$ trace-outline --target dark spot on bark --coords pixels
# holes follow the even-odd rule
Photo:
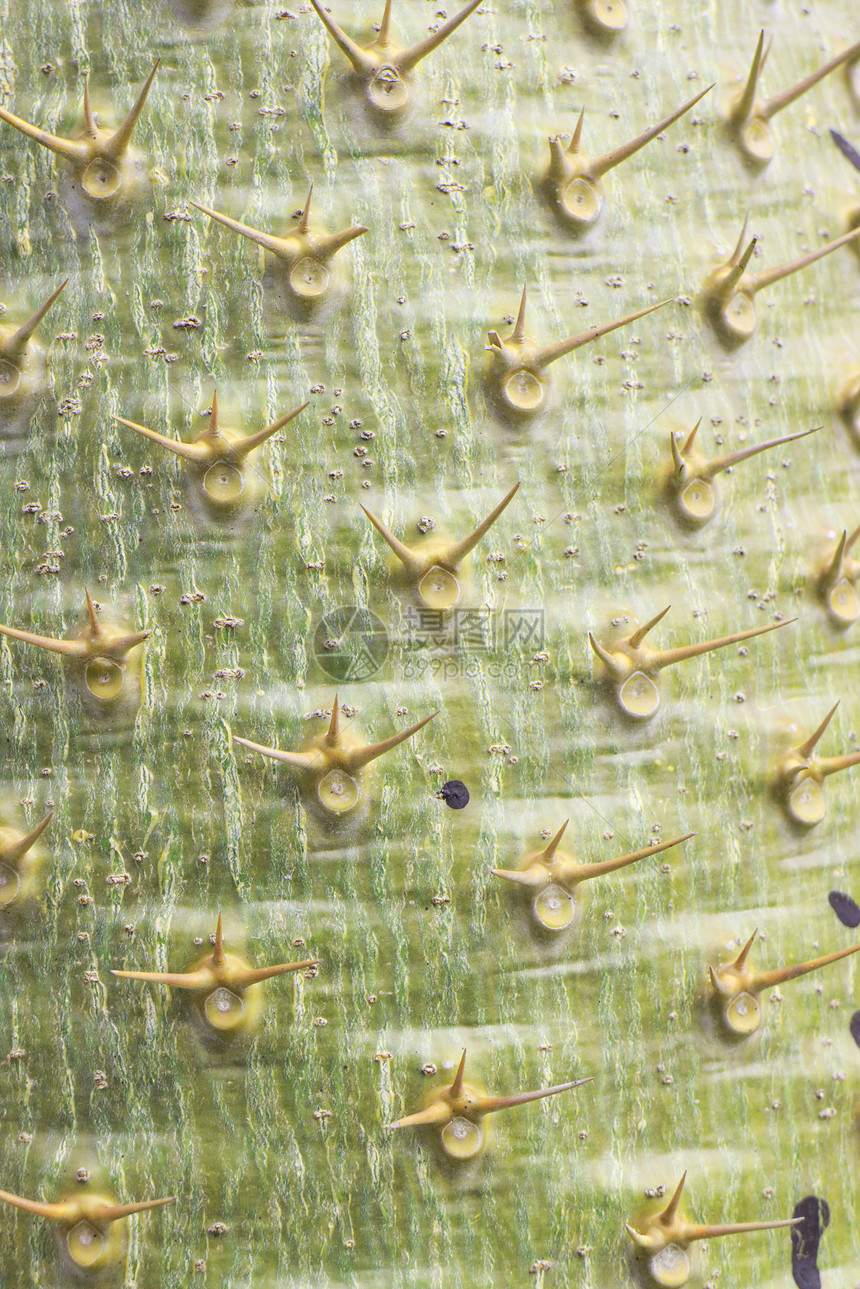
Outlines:
[[[822,1233],[829,1223],[829,1207],[826,1201],[815,1196],[807,1196],[795,1206],[793,1217],[803,1219],[800,1223],[791,1229],[792,1255],[792,1272],[797,1289],[821,1289],[821,1279],[817,1264],[818,1249]]]
[[[449,808],[458,810],[463,808],[469,803],[470,795],[466,786],[462,781],[453,780],[445,783],[439,791],[439,796],[445,801]]]
[[[848,927],[854,928],[860,925],[860,908],[854,900],[846,894],[838,891],[830,891],[828,898],[830,904],[842,924]]]

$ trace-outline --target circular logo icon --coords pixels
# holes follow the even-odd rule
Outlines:
[[[347,606],[328,613],[319,620],[314,631],[313,644],[314,656],[324,672],[337,681],[365,681],[376,675],[385,663],[389,649],[388,633],[382,621],[370,611],[356,606]]]

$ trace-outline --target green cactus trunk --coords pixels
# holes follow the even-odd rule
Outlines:
[[[55,4],[0,0],[0,106],[66,139],[80,134],[84,74],[103,127],[119,125],[157,57],[163,60],[134,139],[152,174],[152,202],[114,236],[77,237],[64,204],[60,160],[0,122],[0,232],[6,322],[26,319],[67,276],[70,283],[36,333],[50,353],[51,388],[28,429],[0,443],[0,622],[52,637],[80,624],[85,587],[129,631],[146,631],[139,710],[97,722],[58,656],[0,638],[1,823],[25,832],[53,809],[31,899],[0,909],[1,1188],[48,1201],[73,1192],[82,1165],[118,1203],[176,1194],[178,1203],[132,1219],[115,1283],[144,1289],[576,1286],[609,1289],[631,1283],[625,1229],[657,1187],[670,1196],[685,1169],[688,1219],[712,1224],[788,1218],[803,1195],[824,1196],[832,1214],[818,1262],[835,1287],[860,1279],[858,1049],[848,1029],[858,996],[855,958],[762,994],[763,1027],[741,1046],[725,1044],[706,1007],[708,966],[729,961],[757,927],[756,966],[765,971],[855,943],[826,900],[832,888],[860,898],[856,832],[859,768],[825,779],[822,823],[793,832],[770,788],[776,763],[843,700],[817,750],[822,758],[855,752],[860,732],[856,625],[836,631],[816,593],[816,574],[859,519],[859,452],[837,411],[841,391],[860,366],[860,258],[850,245],[757,296],[758,330],[735,352],[721,348],[696,303],[708,274],[728,261],[748,211],[758,273],[840,237],[860,202],[860,176],[831,143],[831,126],[860,148],[860,97],[841,68],[772,121],[778,150],[766,171],[747,170],[720,115],[746,79],[762,20],[774,37],[761,92],[772,98],[833,57],[857,34],[848,0],[823,0],[810,11],[631,2],[630,28],[610,45],[589,34],[573,0],[499,0],[481,7],[409,75],[410,122],[381,136],[350,97],[346,62],[309,6],[240,1],[206,33],[180,25],[205,7],[190,0]],[[114,979],[111,968],[184,972],[205,953],[220,910],[226,947],[256,965],[319,957],[320,968],[267,982],[257,1033],[231,1042],[209,1036],[178,989]],[[439,710],[430,724],[356,776],[363,794],[354,818],[306,808],[294,769],[231,744],[231,736],[297,751],[338,693],[342,725],[374,744]],[[528,423],[502,424],[483,398],[488,331],[508,337],[526,284],[529,335],[544,346],[670,298],[674,303],[551,364],[549,412]],[[254,509],[220,521],[197,502],[185,462],[119,425],[117,416],[190,443],[204,431],[215,387],[222,423],[251,435],[311,398],[311,406],[252,455]],[[587,1087],[493,1115],[490,1147],[467,1172],[451,1172],[415,1132],[386,1130],[451,1081],[465,1047],[472,1084],[500,1097],[593,1075]],[[626,636],[671,603],[648,643],[665,650],[797,617],[786,629],[666,668],[656,718],[630,725],[600,688],[589,640]],[[712,81],[716,88],[665,133],[604,178],[601,221],[579,241],[556,221],[540,193],[552,135],[572,132],[584,106],[583,146],[598,157],[633,139]],[[304,209],[310,182],[321,228],[369,230],[337,252],[325,302],[302,311],[281,302],[271,259],[191,206],[193,201],[280,237]],[[493,875],[542,850],[568,817],[565,850],[589,864],[693,831],[684,846],[580,885],[569,931],[540,937],[520,888]],[[406,545],[469,534],[517,481],[520,490],[463,566],[456,635],[395,580],[389,551],[359,509],[363,503]],[[672,434],[686,436],[701,417],[695,450],[712,458],[820,424],[823,430],[717,474],[718,514],[698,531],[680,526],[665,493]],[[694,1285],[783,1287],[792,1273],[788,1231],[693,1245]],[[1,1208],[0,1281],[51,1289],[67,1283],[47,1220]],[[436,0],[395,0],[392,16],[407,46],[443,20]],[[370,44],[383,0],[332,0],[332,14],[359,44]],[[347,635],[348,659],[325,646],[351,604],[374,613],[387,634]],[[466,783],[469,806],[450,810],[437,792],[448,779]]]

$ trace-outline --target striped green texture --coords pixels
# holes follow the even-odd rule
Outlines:
[[[673,1187],[686,1167],[690,1218],[711,1222],[787,1218],[803,1194],[823,1194],[833,1215],[819,1255],[827,1289],[859,1284],[857,1051],[847,1027],[858,998],[856,959],[784,986],[756,1039],[728,1048],[704,1024],[705,970],[759,928],[756,963],[768,969],[852,944],[826,902],[833,887],[860,897],[856,830],[859,768],[828,780],[824,822],[802,836],[789,830],[767,787],[775,758],[843,700],[819,750],[833,756],[859,747],[858,629],[834,633],[814,595],[814,554],[859,523],[860,458],[836,412],[839,389],[860,362],[860,261],[849,247],[760,294],[757,335],[731,355],[718,347],[694,304],[706,274],[729,256],[748,210],[763,269],[842,234],[860,179],[831,143],[830,125],[860,145],[860,108],[841,70],[773,120],[779,150],[767,170],[752,176],[726,138],[720,112],[745,77],[761,26],[774,34],[763,91],[778,94],[860,35],[849,1],[633,5],[630,31],[609,47],[586,36],[571,0],[489,0],[415,72],[418,111],[403,137],[379,139],[350,105],[340,56],[308,4],[240,1],[211,32],[189,32],[161,0],[0,0],[0,104],[52,132],[77,134],[85,73],[104,122],[120,121],[156,58],[163,60],[136,138],[153,170],[152,202],[122,235],[77,241],[58,196],[59,161],[0,122],[0,250],[5,321],[23,319],[67,276],[70,284],[38,332],[51,353],[52,387],[25,440],[5,442],[0,463],[0,622],[55,636],[82,620],[85,586],[132,629],[151,629],[135,726],[95,732],[70,703],[59,658],[0,640],[3,821],[23,829],[53,807],[36,901],[0,920],[0,1158],[0,1188],[55,1200],[68,1170],[98,1163],[119,1201],[176,1193],[176,1205],[129,1221],[129,1258],[108,1281],[137,1289],[275,1289],[559,1285],[607,1289],[630,1283],[624,1227],[652,1187]],[[316,661],[312,638],[321,615],[350,603],[370,607],[389,628],[392,651],[377,676],[339,689],[364,737],[376,741],[438,709],[430,726],[377,764],[368,827],[322,828],[304,812],[291,770],[231,746],[230,734],[297,749],[313,712],[330,710],[336,687]],[[363,502],[411,545],[425,515],[441,534],[465,535],[519,479],[518,495],[473,555],[469,603],[490,606],[499,629],[517,613],[542,612],[546,638],[470,651],[415,641],[384,545],[358,509]],[[370,230],[341,253],[343,297],[323,326],[300,326],[270,307],[257,250],[189,207],[194,200],[277,234],[303,205],[312,180],[316,216],[332,231],[358,222]],[[216,384],[223,422],[251,433],[310,397],[311,407],[252,458],[263,487],[258,511],[232,535],[194,519],[182,463],[113,421],[119,415],[181,439],[197,436]],[[202,953],[223,909],[226,945],[258,964],[318,955],[319,975],[268,982],[262,1028],[247,1043],[218,1044],[200,1035],[180,993],[112,978],[110,968],[184,970]],[[794,626],[665,671],[660,714],[643,728],[626,725],[595,689],[587,634],[624,615],[643,621],[672,604],[652,643],[663,648],[797,616]],[[488,329],[508,333],[527,282],[530,332],[547,342],[668,298],[676,302],[550,367],[557,402],[546,419],[515,433],[490,418],[480,388]],[[582,887],[582,922],[558,948],[537,941],[513,889],[488,870],[515,867],[569,816],[566,845],[588,862],[694,830],[684,847]],[[417,1134],[385,1130],[450,1078],[465,1047],[471,1080],[501,1094],[593,1075],[590,1086],[494,1117],[491,1150],[461,1178],[448,1176]],[[607,177],[604,220],[581,242],[560,231],[534,193],[551,135],[570,130],[584,105],[584,147],[602,154],[635,135],[713,81],[717,88],[662,137]],[[699,446],[715,453],[820,424],[820,433],[718,476],[722,512],[697,535],[679,530],[658,495],[671,435],[703,417]],[[789,1235],[777,1231],[697,1247],[695,1284],[782,1289],[791,1284]],[[2,1206],[0,1284],[65,1285],[48,1223]],[[394,0],[394,22],[410,42],[455,6]],[[360,41],[380,17],[381,0],[331,0],[334,17]],[[457,813],[434,795],[447,778],[466,781],[472,803]]]

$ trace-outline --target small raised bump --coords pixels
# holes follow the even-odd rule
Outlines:
[[[860,605],[857,592],[857,583],[860,578],[860,561],[851,558],[849,552],[860,535],[860,526],[849,535],[847,529],[843,531],[834,549],[829,552],[817,572],[816,587],[819,598],[822,602],[830,622],[839,629],[845,629],[853,624],[860,615]]]
[[[712,89],[711,85],[631,141],[600,157],[592,158],[581,149],[581,141],[584,113],[583,109],[567,148],[563,147],[559,135],[549,139],[550,157],[549,165],[542,178],[540,188],[550,208],[570,233],[583,233],[595,224],[602,212],[604,204],[601,180],[605,174],[634,155],[684,115]]]
[[[398,121],[410,104],[411,91],[410,74],[421,60],[438,47],[478,8],[482,0],[469,0],[465,7],[422,40],[407,48],[401,46],[390,36],[391,0],[387,0],[377,39],[368,46],[359,46],[337,23],[317,0],[311,0],[312,7],[328,32],[349,62],[356,85],[363,97],[364,105],[379,125],[385,126]]]
[[[525,322],[527,290],[524,286],[516,322],[510,335],[502,339],[495,330],[488,331],[489,359],[485,379],[485,392],[491,407],[504,419],[522,423],[527,422],[546,410],[550,379],[546,369],[550,364],[599,338],[636,321],[673,302],[667,299],[606,324],[599,324],[563,341],[541,345],[532,340],[526,333]]]
[[[101,128],[91,109],[88,82],[84,87],[84,132],[78,139],[68,140],[47,132],[0,107],[0,119],[25,136],[56,154],[67,166],[70,176],[65,195],[68,212],[79,232],[84,234],[91,226],[102,232],[117,228],[120,216],[127,217],[142,195],[148,180],[141,156],[132,146],[132,138],[160,64],[157,60],[124,121],[113,131]]]
[[[0,1200],[24,1212],[48,1219],[58,1224],[58,1243],[62,1260],[74,1273],[96,1276],[122,1260],[127,1248],[126,1230],[113,1224],[133,1214],[145,1212],[176,1202],[176,1196],[119,1205],[112,1198],[95,1191],[74,1194],[56,1203],[29,1200],[5,1191],[0,1191]]]
[[[115,415],[114,420],[180,457],[191,479],[195,496],[201,507],[209,517],[217,521],[231,521],[252,510],[259,493],[259,475],[246,469],[247,458],[252,452],[293,420],[310,405],[306,402],[254,434],[245,436],[219,422],[217,395],[215,391],[212,401],[208,425],[191,444],[167,437],[147,427]]]
[[[251,1032],[256,1026],[262,1013],[262,1000],[258,986],[267,979],[319,966],[320,960],[316,958],[255,968],[240,957],[224,950],[222,917],[219,913],[215,932],[213,952],[198,959],[186,973],[173,973],[112,969],[111,975],[142,982],[160,984],[192,992],[199,1015],[209,1029],[224,1037]]]
[[[17,326],[9,323],[0,323],[0,435],[7,437],[25,431],[39,402],[48,389],[48,364],[46,350],[34,337],[35,330],[68,284],[67,278],[37,309],[26,322]]]
[[[136,711],[139,701],[142,654],[140,647],[151,635],[151,630],[131,632],[98,615],[89,593],[85,591],[87,610],[86,621],[60,639],[41,635],[0,624],[0,635],[58,654],[65,659],[75,692],[91,713],[106,717]]]
[[[497,520],[516,494],[520,486],[518,482],[466,538],[455,541],[434,539],[417,548],[408,547],[396,538],[375,514],[361,504],[361,508],[369,521],[383,538],[398,560],[407,583],[420,603],[425,607],[442,612],[453,609],[460,601],[464,582],[463,563],[469,554]]]
[[[746,162],[757,169],[768,165],[775,154],[776,142],[770,123],[773,117],[815,86],[831,72],[848,63],[860,53],[860,42],[856,42],[813,73],[779,95],[766,100],[758,95],[758,86],[772,43],[764,44],[765,32],[761,31],[745,86],[730,102],[727,114],[727,120],[730,133]]]
[[[265,233],[200,203],[190,202],[193,207],[224,227],[259,246],[273,258],[276,279],[286,302],[299,317],[312,315],[329,296],[334,279],[334,260],[340,250],[369,231],[362,225],[353,225],[337,233],[327,233],[310,222],[310,210],[313,188],[312,183],[297,227],[289,229],[282,237]]]
[[[28,899],[32,894],[39,866],[38,850],[34,850],[35,844],[51,823],[53,812],[49,812],[34,828],[25,833],[8,826],[0,826],[0,911],[9,908],[13,903],[19,905]]]
[[[341,728],[339,718],[340,704],[335,694],[330,723],[327,730],[310,738],[304,751],[297,752],[285,751],[249,741],[233,734],[233,742],[268,758],[290,765],[297,773],[299,786],[306,801],[333,821],[346,816],[365,801],[367,795],[364,773],[370,764],[422,730],[439,712],[434,712],[411,726],[376,744],[368,744],[351,730]]]
[[[799,745],[789,750],[778,762],[773,782],[777,796],[790,820],[805,829],[819,824],[827,811],[823,790],[824,780],[831,775],[860,764],[860,752],[834,757],[820,757],[815,754],[815,749],[828,727],[839,705],[837,701],[814,732]]]
[[[755,238],[742,250],[746,235],[747,223],[746,219],[737,247],[728,261],[711,272],[705,282],[700,301],[704,315],[725,348],[733,349],[747,341],[756,330],[757,320],[754,300],[758,291],[804,269],[843,246],[860,238],[860,228],[855,229],[815,250],[792,261],[757,273],[747,273],[747,267],[756,247]]]
[[[639,721],[649,720],[655,715],[660,705],[659,672],[666,667],[780,629],[793,623],[796,619],[789,620],[671,649],[655,650],[644,644],[645,637],[662,619],[669,610],[669,606],[627,636],[622,636],[606,648],[589,632],[589,641],[602,666],[597,678],[609,686],[621,711],[631,719]]]
[[[591,1082],[591,1077],[533,1091],[506,1096],[487,1096],[465,1080],[465,1049],[452,1084],[429,1092],[422,1110],[399,1119],[388,1125],[392,1129],[412,1127],[431,1129],[434,1142],[445,1158],[453,1164],[462,1164],[472,1161],[486,1149],[489,1138],[488,1126],[483,1121],[487,1115],[577,1088]]]
[[[837,406],[839,413],[855,447],[860,451],[860,369],[850,374],[844,382],[837,398]]]
[[[630,18],[629,0],[576,0],[578,10],[588,33],[606,42],[612,42],[628,29]]]
[[[719,495],[714,480],[715,476],[760,453],[799,440],[819,431],[820,426],[775,438],[732,452],[709,458],[697,450],[695,443],[697,432],[701,424],[701,418],[681,445],[674,434],[670,434],[671,463],[663,474],[662,493],[676,519],[684,526],[690,528],[701,528],[714,518],[719,508]]]
[[[793,1226],[803,1219],[797,1218],[762,1222],[758,1221],[717,1225],[701,1225],[689,1222],[682,1214],[680,1206],[687,1175],[686,1170],[665,1209],[624,1225],[637,1256],[644,1260],[647,1272],[652,1282],[666,1289],[679,1289],[688,1283],[693,1271],[689,1250],[691,1244],[697,1241]]]
[[[519,870],[491,869],[492,874],[518,886],[530,903],[532,917],[540,930],[550,932],[565,931],[574,921],[576,892],[581,883],[628,866],[681,844],[696,835],[690,833],[640,849],[617,858],[584,865],[560,849],[560,844],[569,820],[565,821],[543,851],[526,856]]]
[[[747,1038],[761,1027],[762,1013],[758,995],[767,988],[772,988],[836,962],[860,950],[860,943],[801,963],[767,971],[757,971],[749,958],[758,931],[754,931],[737,956],[732,962],[708,968],[713,1000],[718,1008],[723,1026],[730,1036],[737,1039]]]

